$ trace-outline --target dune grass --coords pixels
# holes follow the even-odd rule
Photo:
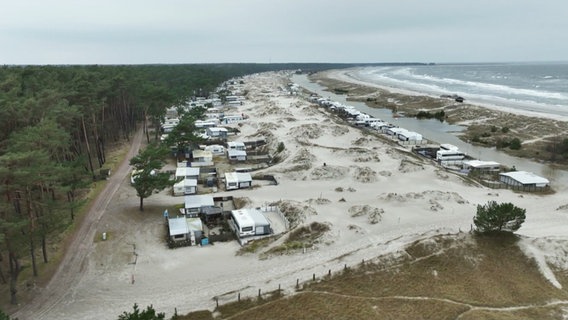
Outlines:
[[[314,282],[305,283],[297,294],[290,296],[272,296],[268,299],[250,299],[218,307],[216,319],[247,319],[457,319],[561,319],[568,309],[568,290],[555,288],[542,276],[533,260],[526,257],[517,244],[518,237],[512,234],[486,236],[461,233],[456,235],[442,235],[414,242],[403,251],[383,256],[354,268],[349,268],[331,277],[325,277]],[[562,280],[566,270],[555,270]]]

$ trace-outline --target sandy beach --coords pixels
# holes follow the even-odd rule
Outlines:
[[[565,159],[549,152],[550,146],[560,137],[568,136],[568,118],[560,114],[508,107],[492,104],[470,102],[458,103],[452,100],[406,90],[363,81],[353,75],[353,69],[339,69],[320,72],[309,76],[310,79],[328,88],[332,91],[338,89],[345,92],[346,100],[361,102],[372,108],[378,108],[389,109],[402,114],[413,115],[420,111],[433,112],[444,111],[446,123],[460,126],[464,128],[458,136],[462,141],[483,147],[496,147],[499,143],[516,138],[522,142],[522,150],[512,150],[504,147],[501,151],[513,156],[544,162],[548,162],[563,166],[567,165]],[[505,134],[500,133],[499,129],[506,127],[509,131]]]
[[[78,280],[61,301],[34,317],[44,319],[113,319],[136,303],[143,306],[152,304],[157,310],[171,316],[176,308],[179,314],[201,309],[214,309],[216,296],[220,303],[235,301],[239,293],[244,297],[276,289],[280,285],[286,294],[292,294],[297,281],[308,281],[314,273],[320,275],[375,258],[380,255],[399,250],[412,241],[438,234],[470,232],[477,205],[490,201],[509,202],[526,209],[526,222],[518,233],[526,238],[524,243],[552,284],[555,280],[549,265],[568,270],[568,259],[557,259],[559,249],[545,239],[568,239],[568,201],[563,193],[544,195],[489,189],[475,185],[425,159],[417,157],[406,148],[389,143],[379,136],[350,126],[335,115],[297,95],[291,95],[285,89],[290,81],[289,73],[265,73],[243,77],[244,88],[248,93],[244,104],[230,112],[246,114],[249,118],[236,125],[241,134],[229,140],[251,140],[257,137],[266,138],[273,152],[281,142],[285,147],[277,164],[259,172],[277,176],[279,184],[274,186],[256,184],[253,188],[216,194],[247,198],[252,208],[283,200],[301,208],[301,225],[316,221],[329,225],[330,229],[314,248],[304,251],[300,250],[281,255],[261,256],[270,246],[252,254],[236,255],[240,247],[236,241],[209,246],[168,249],[163,240],[164,229],[162,211],[164,207],[184,202],[182,198],[174,198],[165,191],[146,199],[146,212],[138,212],[138,197],[126,179],[97,226],[97,235],[106,232],[111,236],[107,241],[93,241],[87,249],[89,253]],[[333,77],[343,81],[351,81],[336,71]],[[133,266],[133,243],[137,254],[137,263]]]

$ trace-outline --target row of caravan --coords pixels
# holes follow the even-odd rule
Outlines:
[[[347,118],[352,119],[351,123],[356,126],[363,127],[382,132],[399,140],[405,142],[409,142],[418,144],[424,141],[422,134],[392,125],[380,119],[374,118],[367,114],[359,111],[355,107],[342,104],[338,102],[315,96],[311,96],[310,100],[333,111],[338,111],[344,114]],[[436,161],[441,162],[452,162],[464,160],[466,158],[466,154],[462,152],[455,146],[447,144],[442,144],[436,154]]]

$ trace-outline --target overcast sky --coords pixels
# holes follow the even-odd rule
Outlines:
[[[144,63],[295,62],[502,62],[525,61],[568,61],[568,1],[562,0],[267,0],[0,0],[0,64],[140,64]]]

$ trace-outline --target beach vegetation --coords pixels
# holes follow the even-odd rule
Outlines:
[[[152,305],[148,306],[145,310],[141,310],[135,302],[132,312],[123,312],[118,318],[118,320],[160,320],[165,319],[165,313],[157,313],[155,309],[154,309]]]
[[[434,113],[427,111],[420,111],[416,114],[416,118],[419,119],[436,119],[440,121],[441,122],[443,122],[446,116],[446,115],[443,109],[439,111]]]
[[[477,213],[473,220],[476,227],[476,231],[480,233],[511,232],[511,233],[519,229],[524,222],[526,217],[526,209],[519,208],[511,203],[498,203],[495,201],[489,201],[486,205],[477,205]]]
[[[341,88],[335,88],[333,89],[334,93],[339,94],[347,94],[349,91],[345,89]]]
[[[278,145],[277,149],[277,153],[280,153],[284,151],[285,150],[285,146],[283,142],[280,142]]]
[[[515,137],[509,143],[509,148],[513,150],[520,150],[522,146],[522,143],[520,139]]]
[[[505,127],[507,126],[501,128],[501,132],[504,134],[506,134],[510,131],[509,127]]]

